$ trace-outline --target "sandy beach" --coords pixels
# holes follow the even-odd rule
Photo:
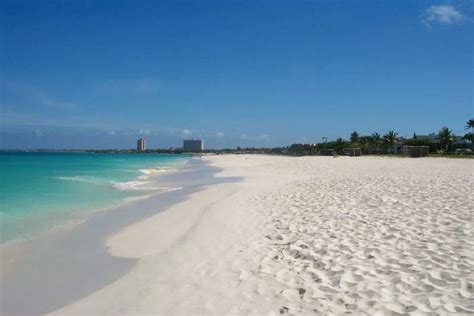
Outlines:
[[[0,0],[0,316],[254,316],[305,315],[429,316],[474,315],[474,152],[473,51],[474,0],[372,1],[338,0],[174,1]]]
[[[249,155],[204,156],[204,163],[218,171],[206,185],[191,185],[186,198],[171,201],[164,210],[156,212],[160,200],[139,202],[155,210],[140,218],[134,218],[108,230],[89,242],[99,243],[113,260],[95,269],[92,265],[86,274],[99,279],[104,270],[114,270],[118,263],[122,268],[102,282],[70,297],[68,303],[42,310],[52,315],[223,315],[227,314],[250,315],[306,314],[325,315],[355,314],[360,315],[445,315],[474,313],[473,293],[474,233],[472,223],[474,164],[473,160],[435,158],[411,159],[380,157],[304,157],[298,158]],[[57,287],[79,287],[67,282],[57,282]],[[135,208],[131,207],[115,216],[124,216]],[[194,178],[199,179],[199,171],[195,171]]]

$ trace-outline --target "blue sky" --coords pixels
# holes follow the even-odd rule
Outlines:
[[[0,146],[4,148],[132,148],[137,137],[145,137],[151,147],[178,147],[184,137],[204,138],[208,147],[263,146],[287,145],[297,142],[320,142],[322,136],[348,138],[351,131],[367,134],[395,129],[403,136],[433,132],[446,125],[461,135],[466,121],[473,116],[473,35],[474,1],[170,1],[1,1],[0,5],[1,40],[0,45],[0,77],[1,99]]]

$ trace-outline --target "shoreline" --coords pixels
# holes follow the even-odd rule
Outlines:
[[[78,155],[66,153],[62,155],[45,155],[23,154],[17,162],[14,155],[10,157],[2,157],[6,166],[11,166],[10,170],[21,170],[8,173],[2,178],[5,193],[2,200],[5,211],[0,212],[0,246],[16,243],[39,237],[43,235],[83,221],[95,213],[121,206],[134,200],[140,199],[171,189],[158,185],[160,183],[149,179],[162,174],[179,171],[192,156],[167,158],[162,155],[155,155],[142,161],[122,155],[114,158],[109,155],[100,159],[95,159],[91,154]],[[14,179],[12,186],[6,181],[6,175]]]
[[[420,315],[434,313],[443,315],[474,312],[471,268],[474,263],[471,206],[474,201],[470,191],[474,183],[474,165],[469,160],[356,158],[259,156],[251,155],[231,155],[227,156],[210,156],[194,161],[198,166],[191,173],[166,176],[160,180],[181,182],[187,195],[156,201],[154,210],[132,221],[127,216],[141,211],[140,204],[94,223],[101,232],[91,239],[85,230],[77,235],[75,242],[83,247],[70,250],[72,243],[53,244],[48,255],[61,254],[67,249],[76,256],[86,255],[91,264],[78,272],[82,275],[67,276],[77,270],[67,262],[61,266],[69,271],[51,270],[49,276],[38,281],[38,291],[55,288],[83,287],[47,308],[26,314],[49,313],[53,315],[138,315],[161,314],[167,315],[280,314],[336,314],[353,313],[366,315],[415,313]],[[108,230],[107,224],[122,216],[122,224]],[[24,291],[22,300],[39,300],[32,292]],[[87,282],[90,278],[101,279],[93,286]],[[40,293],[43,300],[54,298]],[[32,305],[21,309],[33,311]]]
[[[158,175],[153,180],[163,186],[179,186],[183,189],[164,192],[158,192],[146,198],[129,202],[94,213],[82,222],[13,245],[0,248],[2,271],[0,285],[2,292],[2,301],[1,308],[2,314],[45,314],[74,301],[118,279],[133,267],[134,260],[117,258],[110,255],[104,243],[106,238],[125,227],[159,212],[163,212],[172,205],[186,199],[188,195],[205,185],[213,182],[213,175],[218,170],[205,165],[202,161],[190,159],[189,164],[175,173]],[[200,181],[192,181],[196,174],[200,176]],[[96,270],[100,275],[95,275]]]

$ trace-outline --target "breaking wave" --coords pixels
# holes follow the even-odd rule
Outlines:
[[[54,177],[57,179],[67,181],[73,181],[96,184],[97,185],[102,185],[111,187],[114,189],[122,191],[142,191],[169,190],[170,188],[160,186],[154,181],[146,181],[151,177],[155,175],[160,174],[176,171],[178,169],[164,168],[151,168],[149,169],[141,169],[137,170],[142,174],[135,179],[130,181],[121,182],[103,179],[91,176],[64,176]]]
[[[91,183],[102,184],[108,182],[105,180],[92,177],[78,176],[60,176],[55,178],[58,179],[68,181],[74,181]]]

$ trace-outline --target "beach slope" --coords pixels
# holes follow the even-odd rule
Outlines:
[[[460,159],[407,159],[380,157],[339,158],[325,157],[284,157],[229,155],[203,158],[211,165],[222,169],[217,177],[241,177],[242,181],[209,185],[164,211],[125,228],[107,238],[105,242],[110,255],[133,259],[137,262],[123,277],[76,302],[55,311],[54,315],[143,314],[184,315],[191,314],[219,315],[228,314],[338,314],[351,313],[373,315],[473,313],[473,250],[474,244],[472,218],[473,161]]]

